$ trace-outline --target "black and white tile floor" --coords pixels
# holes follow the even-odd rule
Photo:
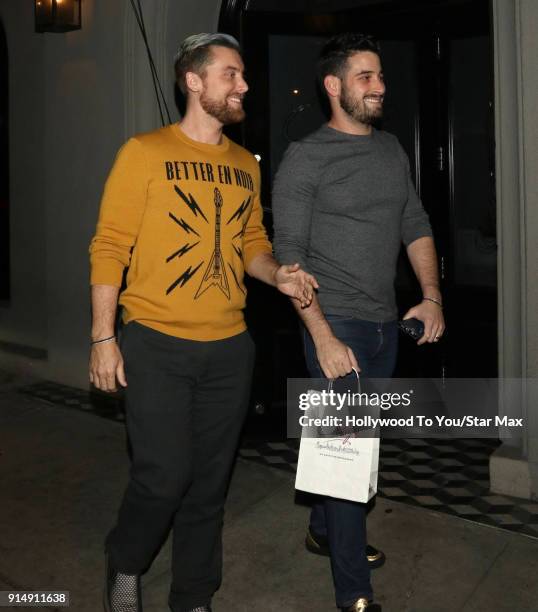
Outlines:
[[[489,489],[489,457],[499,443],[495,440],[479,439],[441,440],[437,439],[390,439],[381,443],[378,495],[388,499],[426,508],[460,517],[469,520],[538,538],[538,502],[492,494]],[[123,404],[120,398],[108,395],[93,393],[49,382],[41,382],[21,388],[20,392],[56,405],[88,412],[116,421],[124,421]],[[299,440],[264,441],[248,439],[243,440],[239,453],[241,458],[293,473],[297,463]]]
[[[95,392],[94,393],[48,381],[44,381],[19,388],[18,392],[44,401],[50,403],[68,408],[75,409],[95,414],[104,418],[116,421],[124,421],[123,400],[118,396]]]
[[[498,441],[483,439],[441,440],[437,439],[392,439],[381,442],[378,494],[389,499],[449,514],[480,523],[505,529],[538,538],[538,502],[494,494],[489,491],[489,457],[498,445]],[[297,461],[298,440],[289,440],[284,442],[264,442],[244,443],[240,451],[241,457],[294,473]]]

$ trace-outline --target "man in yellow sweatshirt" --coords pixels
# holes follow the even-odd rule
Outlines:
[[[197,34],[185,40],[177,53],[175,66],[178,85],[187,98],[187,111],[180,123],[132,138],[120,149],[104,190],[96,234],[90,245],[93,325],[89,380],[100,390],[115,391],[118,384],[126,388],[126,421],[132,452],[130,478],[114,529],[106,538],[107,570],[104,605],[109,612],[141,612],[140,575],[147,569],[172,525],[173,529],[172,585],[168,604],[173,612],[207,612],[221,580],[223,507],[231,468],[248,401],[254,350],[242,313],[245,303],[244,272],[274,286],[307,307],[318,284],[297,265],[281,266],[274,260],[262,221],[259,168],[255,157],[222,134],[222,126],[243,120],[242,100],[248,89],[237,41],[225,34]],[[118,299],[123,309],[122,349],[117,345],[114,328]],[[128,267],[125,290],[120,294],[124,269]]]

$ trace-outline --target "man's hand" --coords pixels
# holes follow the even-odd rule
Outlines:
[[[91,349],[89,369],[89,374],[90,382],[98,389],[108,392],[113,392],[117,391],[117,380],[122,387],[127,387],[127,383],[124,370],[124,364],[122,356],[118,346],[115,341],[112,341],[93,345]]]
[[[424,323],[425,329],[423,336],[418,340],[417,344],[421,345],[427,342],[430,343],[438,342],[445,330],[445,324],[442,309],[438,304],[425,300],[410,309],[402,319],[416,318]]]
[[[302,308],[309,306],[312,301],[315,289],[319,288],[317,281],[313,276],[300,269],[300,265],[297,263],[292,265],[283,265],[277,268],[274,274],[275,284],[279,291],[286,295],[298,300]]]
[[[326,378],[333,379],[345,376],[350,373],[353,369],[360,371],[359,365],[352,350],[333,335],[330,334],[317,341],[316,345],[317,359]]]

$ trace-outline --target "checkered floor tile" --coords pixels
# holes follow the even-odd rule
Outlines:
[[[492,494],[489,489],[489,457],[498,445],[498,441],[483,439],[442,440],[434,439],[392,439],[381,443],[378,493],[381,497],[442,512],[469,520],[538,538],[538,502]],[[290,440],[286,442],[245,442],[240,450],[240,457],[294,473],[297,464],[298,440]]]
[[[118,394],[118,396],[95,392],[90,392],[52,382],[45,381],[19,388],[17,392],[57,405],[92,413],[104,418],[116,421],[124,421],[124,416],[123,400]]]
[[[379,495],[388,499],[426,508],[538,538],[538,502],[492,494],[489,490],[489,457],[498,445],[498,441],[483,439],[442,440],[432,439],[391,439],[381,444],[378,490]],[[19,389],[20,392],[53,404],[92,413],[114,421],[124,421],[123,401],[121,397],[89,392],[49,382],[41,382]],[[242,458],[293,473],[297,466],[298,440],[259,441],[245,438],[239,453]]]

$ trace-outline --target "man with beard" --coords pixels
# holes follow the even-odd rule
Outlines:
[[[407,156],[394,136],[374,128],[372,124],[381,117],[385,91],[378,44],[370,37],[352,33],[337,36],[327,42],[321,53],[318,65],[320,85],[327,95],[331,111],[329,122],[301,141],[290,145],[278,171],[273,190],[274,241],[277,257],[282,261],[299,262],[304,269],[314,274],[320,285],[319,292],[308,308],[298,310],[303,324],[306,361],[311,377],[344,378],[355,368],[370,378],[389,378],[393,373],[397,349],[397,312],[394,293],[394,283],[397,260],[402,240],[422,290],[424,301],[407,311],[405,318],[415,317],[424,323],[426,331],[418,343],[437,342],[444,330],[436,253],[428,220],[411,181]],[[337,605],[345,611],[378,611],[382,608],[374,602],[369,570],[382,564],[384,555],[366,543],[366,505],[330,498],[317,498],[313,506],[306,541],[307,550],[330,555]],[[356,384],[355,374],[351,374],[349,384]]]
[[[169,603],[172,612],[208,612],[212,596],[221,582],[223,508],[232,464],[249,397],[254,348],[244,322],[245,293],[244,272],[271,285],[306,306],[312,298],[315,280],[296,265],[280,266],[274,261],[262,222],[259,168],[254,156],[222,134],[223,125],[243,120],[243,98],[248,88],[237,40],[223,34],[197,34],[183,41],[175,62],[177,82],[187,99],[186,113],[180,123],[131,138],[120,150],[106,184],[96,234],[90,247],[93,320],[89,379],[102,391],[115,391],[117,383],[126,389],[126,421],[132,452],[130,478],[114,528],[106,539],[107,569],[104,605],[108,612],[141,612],[140,575],[148,568],[172,525],[172,581]],[[120,296],[124,325],[120,351],[113,331],[123,272],[129,266],[125,287]]]

